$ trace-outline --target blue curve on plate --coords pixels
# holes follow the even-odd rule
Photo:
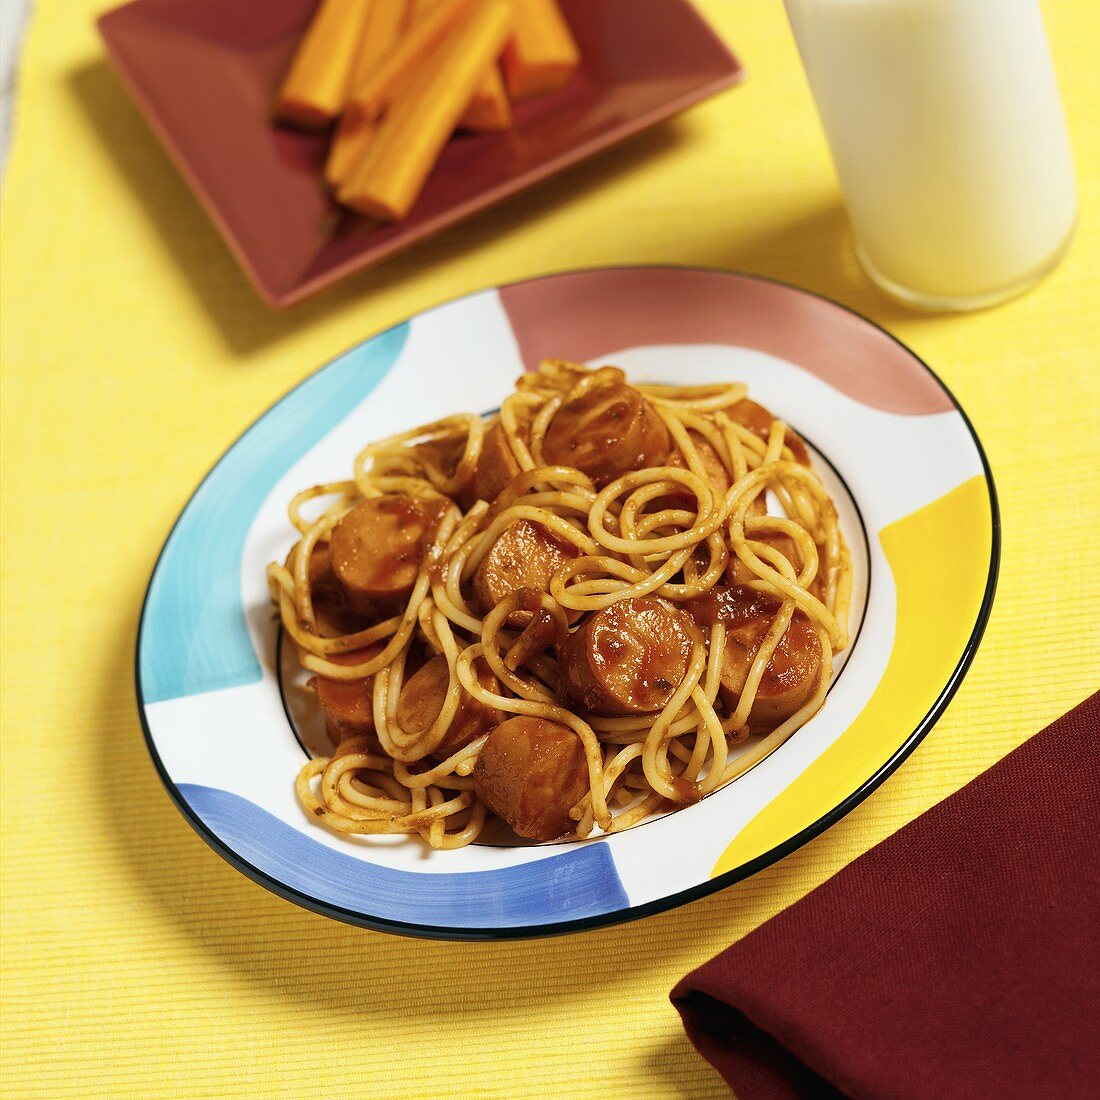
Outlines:
[[[201,785],[181,784],[178,790],[197,816],[234,854],[277,883],[317,901],[357,913],[370,913],[373,918],[450,928],[502,928],[584,918],[624,909],[629,903],[607,845],[601,842],[579,845],[569,851],[537,861],[501,869],[460,873],[408,872],[361,861],[320,844],[239,795]]]
[[[262,672],[249,637],[240,596],[240,565],[246,536],[260,505],[284,472],[368,395],[398,359],[411,328],[407,321],[352,349],[301,384],[255,423],[218,463],[197,490],[171,534],[153,576],[143,617],[140,672],[143,703],[148,704],[259,681]]]

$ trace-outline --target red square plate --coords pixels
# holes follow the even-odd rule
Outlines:
[[[142,110],[265,300],[274,307],[285,307],[437,231],[690,106],[739,80],[743,69],[687,0],[560,0],[584,55],[581,69],[562,92],[519,107],[514,129],[502,135],[461,135],[449,144],[407,222],[381,227],[339,209],[322,189],[320,174],[328,139],[273,127],[269,118],[273,96],[317,0],[137,0],[100,18],[99,27],[113,61]]]

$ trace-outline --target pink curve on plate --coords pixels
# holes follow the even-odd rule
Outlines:
[[[682,268],[642,267],[601,269],[541,277],[501,288],[498,294],[513,328],[525,366],[530,370],[545,356],[587,361],[625,348],[673,344],[714,344],[754,348],[797,365],[859,402],[895,414],[924,415],[953,411],[954,406],[943,388],[906,348],[866,320],[826,300],[792,287],[733,273]]]

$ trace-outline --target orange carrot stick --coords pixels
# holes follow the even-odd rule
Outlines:
[[[371,0],[323,0],[305,34],[276,98],[275,113],[280,120],[309,129],[323,128],[333,122],[344,108],[350,91],[354,66]]]
[[[499,131],[510,127],[512,119],[510,106],[498,66],[495,59],[483,76],[475,92],[469,107],[459,122],[459,127],[480,132]],[[415,18],[421,18],[440,5],[441,0],[417,0]]]
[[[363,29],[358,53],[353,70],[350,95],[354,93],[385,60],[395,48],[407,25],[410,8],[409,0],[371,0],[365,25]]]
[[[353,110],[348,110],[342,117],[337,127],[329,149],[324,171],[325,183],[335,191],[345,182],[355,167],[363,158],[377,128],[376,118],[366,117]]]
[[[459,122],[460,127],[479,132],[488,132],[506,130],[511,126],[512,120],[511,108],[499,68],[495,61],[483,75],[469,106]]]
[[[502,64],[507,91],[513,102],[556,91],[565,85],[579,64],[580,54],[574,38],[555,0],[511,0],[514,13],[514,34],[505,49]]]
[[[344,115],[337,129],[325,168],[325,180],[335,189],[342,185],[365,154],[378,117],[391,102],[402,82],[409,79],[462,16],[482,0],[443,0],[430,6],[421,3],[414,12],[412,26],[389,55],[369,72],[361,83],[355,86]]]
[[[340,201],[359,211],[382,220],[402,220],[411,209],[439,155],[468,104],[485,70],[501,52],[512,26],[512,10],[506,0],[488,0],[463,19],[425,61],[418,76],[392,103],[367,149],[365,157],[338,195]]]
[[[406,73],[422,64],[431,52],[436,49],[448,33],[475,5],[484,4],[484,0],[420,0],[414,10],[408,32],[384,62],[354,86],[349,105],[369,116],[380,114],[393,98],[396,87]]]

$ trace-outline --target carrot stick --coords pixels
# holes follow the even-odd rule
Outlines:
[[[370,0],[323,0],[304,36],[276,98],[275,113],[278,119],[304,128],[319,129],[329,125],[342,112],[348,97],[359,44],[366,21]]]
[[[329,187],[336,191],[346,181],[357,163],[362,160],[377,128],[376,120],[349,109],[341,118],[329,149],[324,171],[324,178]]]
[[[489,132],[509,129],[512,122],[511,107],[498,66],[495,60],[483,75],[469,106],[459,122],[459,126],[466,129],[481,132]]]
[[[579,64],[580,56],[576,42],[555,0],[511,0],[514,13],[514,34],[505,49],[502,61],[505,82],[509,96],[516,101],[556,91],[565,85]]]
[[[409,0],[371,0],[367,17],[362,33],[359,50],[353,70],[349,98],[385,60],[395,48],[407,24],[410,8]]]
[[[403,90],[382,119],[361,163],[338,194],[341,202],[365,214],[387,221],[401,220],[409,213],[440,153],[470,101],[474,91],[487,68],[500,53],[511,30],[512,10],[506,0],[487,0],[463,19],[423,63],[419,77]]]
[[[481,132],[497,131],[509,128],[511,124],[511,109],[496,60],[487,69],[475,92],[469,107],[458,123],[461,128]],[[421,18],[438,8],[442,0],[417,0],[415,18]]]
[[[402,82],[407,80],[439,44],[456,22],[474,6],[485,0],[444,0],[429,6],[421,2],[414,12],[412,25],[391,53],[368,73],[360,84],[356,85],[334,137],[325,170],[326,182],[335,189],[346,182],[351,172],[364,155],[374,130],[377,118],[391,102]]]
[[[408,32],[384,62],[355,85],[348,106],[369,116],[380,114],[392,99],[396,88],[403,75],[422,64],[424,60],[441,42],[452,28],[476,5],[483,4],[486,0],[420,0],[414,11],[411,25]]]

